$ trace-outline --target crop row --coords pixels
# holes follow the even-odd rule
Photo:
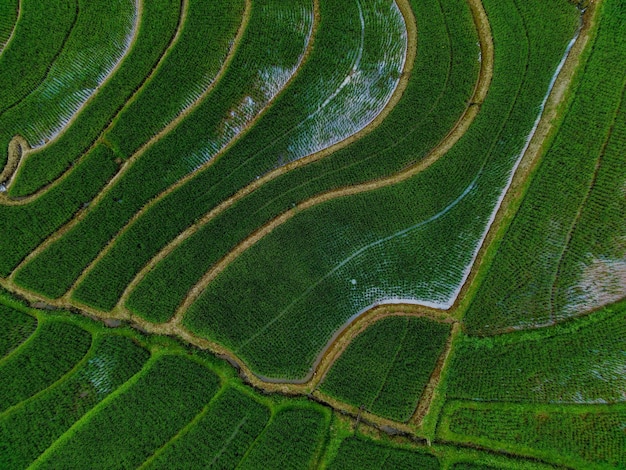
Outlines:
[[[198,177],[152,208],[117,239],[114,246],[78,288],[75,295],[78,300],[105,309],[112,308],[127,284],[148,260],[183,228],[239,188],[269,170],[320,150],[355,133],[373,119],[389,99],[398,82],[406,50],[405,28],[402,16],[394,3],[384,5],[376,1],[341,4],[342,14],[337,13],[338,6],[331,3],[320,7],[321,20],[316,32],[314,49],[288,88],[277,99],[275,103],[253,128]],[[219,152],[220,145],[216,144],[207,154],[198,155],[197,165],[201,166],[209,156]],[[189,208],[189,200],[198,199],[202,192],[198,203]],[[372,100],[362,101],[354,96],[370,96]],[[192,210],[179,210],[185,206]],[[100,295],[104,289],[106,297]]]
[[[19,0],[9,0],[4,2],[0,6],[0,53],[2,53],[16,26],[20,5]]]
[[[53,0],[45,2],[34,0],[22,0],[20,4],[20,16],[12,32],[7,26],[6,31],[12,35],[12,40],[1,49],[0,60],[0,81],[3,85],[0,97],[0,115],[20,102],[43,81],[50,67],[62,49],[76,21],[78,0]],[[8,21],[16,11],[18,1],[3,1],[1,9],[4,21]],[[7,149],[6,144],[0,148],[0,164],[4,164]],[[7,40],[10,36],[2,34]]]
[[[420,160],[446,134],[465,106],[475,82],[477,68],[475,31],[467,5],[462,2],[451,2],[441,6],[436,2],[417,2],[412,5],[416,18],[429,18],[419,24],[417,41],[420,45],[406,88],[401,98],[383,122],[369,134],[350,145],[316,162],[295,168],[271,181],[236,203],[226,211],[200,226],[198,232],[177,247],[174,252],[152,270],[132,294],[127,305],[132,311],[153,321],[164,321],[172,315],[187,293],[208,269],[256,229],[299,202],[321,192],[385,175]],[[162,206],[172,213],[176,207],[183,207],[185,198],[173,194],[177,198]],[[146,221],[155,220],[165,212],[157,207],[145,215]],[[171,231],[176,233],[188,224],[191,218],[173,223]],[[200,217],[211,205],[191,209],[189,216]],[[251,136],[258,129],[255,140],[261,138],[260,131],[270,132],[262,122],[251,131]],[[318,42],[331,40],[320,27]],[[397,134],[399,128],[404,130],[402,137]],[[298,79],[306,73],[305,66]]]
[[[452,304],[469,270],[540,112],[553,75],[576,29],[577,13],[573,6],[562,2],[488,2],[484,4],[490,17],[496,49],[493,81],[488,95],[471,127],[448,153],[421,173],[401,183],[358,195],[332,200],[300,212],[249,248],[222,271],[187,313],[183,323],[196,333],[210,338],[231,348],[257,372],[274,377],[301,377],[333,334],[347,319],[377,303],[407,301],[446,308]]]
[[[422,318],[391,317],[376,322],[352,341],[329,371],[322,384],[320,390],[338,399],[381,416],[404,422],[411,417],[435,367],[437,360],[442,353],[450,329],[448,325],[438,323]]]
[[[626,423],[626,410],[622,405],[610,406],[553,408],[547,407],[523,407],[518,405],[453,402],[444,410],[445,415],[439,429],[439,434],[452,441],[469,443],[529,456],[542,458],[548,461],[577,468],[622,468],[626,463],[626,435],[623,430]]]
[[[37,321],[33,317],[0,304],[0,360],[10,353],[22,343],[34,332],[37,325]]]
[[[10,109],[0,115],[0,154],[4,162],[10,141],[18,134],[26,140],[31,147],[39,147],[56,137],[105,80],[126,54],[136,33],[137,21],[137,6],[133,0],[94,1],[79,0],[76,21],[60,52],[49,66],[45,79],[24,99]],[[46,47],[35,43],[24,47]],[[10,72],[16,75],[16,70]]]
[[[88,215],[60,240],[53,244],[17,274],[23,285],[30,287],[29,282],[33,280],[32,274],[45,266],[47,271],[54,270],[54,275],[37,283],[46,285],[34,289],[56,298],[68,289],[80,273],[123,225],[148,200],[193,169],[184,163],[195,152],[206,148],[207,130],[217,127],[216,132],[220,132],[220,123],[226,125],[223,144],[238,133],[236,128],[256,116],[280,88],[264,91],[260,74],[265,70],[285,70],[279,81],[284,82],[295,70],[305,48],[310,30],[307,26],[306,1],[285,3],[269,0],[253,4],[251,16],[241,44],[227,71],[208,97],[172,131],[148,149],[109,190],[97,206],[88,210]],[[294,26],[287,23],[296,13],[303,13],[302,22]],[[231,116],[228,111],[239,103],[245,106]],[[146,179],[147,174],[160,176]],[[230,117],[224,123],[224,114]],[[252,106],[244,105],[251,100]]]
[[[543,403],[596,403],[624,401],[626,389],[623,379],[624,370],[624,352],[626,348],[626,311],[623,306],[617,311],[605,311],[594,315],[588,319],[570,322],[559,328],[550,328],[534,333],[512,333],[492,338],[479,339],[465,336],[455,345],[448,375],[448,395],[453,398],[484,401],[528,402]]]
[[[139,26],[130,48],[117,69],[106,83],[101,86],[90,102],[86,103],[79,116],[58,138],[46,145],[28,153],[21,164],[9,188],[9,195],[16,197],[30,194],[56,178],[71,165],[75,165],[80,156],[86,153],[114,117],[137,90],[142,90],[155,80],[151,75],[151,71],[156,67],[160,70],[160,59],[170,47],[180,19],[184,21],[181,3],[168,0],[149,1],[143,4]]]
[[[611,71],[626,68],[626,44],[618,38],[626,36],[626,18],[623,0],[610,0],[602,3],[597,35],[565,117],[548,150],[521,206],[499,247],[495,260],[466,316],[470,331],[481,334],[500,333],[508,327],[529,327],[547,324],[613,302],[626,295],[623,282],[625,269],[623,241],[626,219],[626,204],[623,197],[626,139],[626,83],[623,75]]]

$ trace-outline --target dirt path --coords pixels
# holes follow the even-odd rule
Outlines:
[[[513,219],[529,187],[531,176],[536,170],[560,124],[560,118],[565,114],[568,99],[571,94],[570,86],[578,69],[581,54],[586,47],[596,24],[601,0],[593,1],[582,16],[582,25],[578,38],[569,53],[548,97],[538,125],[513,177],[511,184],[505,195],[478,253],[467,278],[450,310],[455,318],[461,319],[478,289],[481,277],[486,273],[496,254],[500,242]]]
[[[176,118],[145,144],[132,156],[124,163],[116,174],[107,184],[103,189],[89,204],[89,208],[82,210],[73,218],[62,227],[52,234],[34,250],[14,269],[9,278],[12,279],[17,271],[22,267],[44,251],[47,247],[61,238],[89,214],[92,208],[96,206],[108,193],[122,177],[134,162],[159,140],[177,126],[185,117],[199,106],[209,94],[221,79],[233,58],[246,28],[250,16],[251,8],[251,0],[246,0],[246,9],[236,36],[225,61],[214,80],[192,105],[187,108],[181,113]]]
[[[50,145],[62,137],[80,116],[85,108],[91,104],[98,94],[98,90],[103,87],[108,83],[123,64],[127,56],[134,48],[139,32],[143,16],[143,10],[144,0],[135,0],[136,10],[136,16],[133,28],[134,33],[125,51],[120,57],[114,67],[109,70],[106,77],[96,88],[89,98],[82,104],[65,124],[62,130],[44,145],[46,146]],[[0,176],[0,183],[8,190],[20,168],[30,153],[37,151],[43,147],[32,149],[26,140],[22,137],[18,135],[10,142],[7,163]],[[0,192],[0,204],[7,205],[21,205],[26,204],[37,198],[26,197],[17,200],[9,198],[4,192]],[[38,198],[41,193],[46,192],[52,184],[45,186],[45,191],[39,191],[36,193]],[[60,178],[65,177],[62,174]]]
[[[298,66],[283,88],[269,101],[247,125],[242,127],[240,132],[208,161],[193,172],[188,174],[151,199],[138,211],[134,215],[118,233],[114,235],[93,261],[86,267],[66,295],[68,299],[71,294],[89,273],[110,250],[120,236],[124,233],[141,217],[149,210],[170,194],[197,176],[197,173],[210,166],[222,155],[238,142],[258,121],[296,77],[300,68],[308,58],[313,47],[315,35],[319,22],[319,0],[313,0],[315,21],[312,26],[311,35]],[[232,49],[239,44],[247,26],[251,12],[251,0],[246,0],[245,24],[240,30]],[[232,54],[224,65],[218,76],[221,79],[222,71],[226,71],[232,60]],[[208,94],[208,90],[198,101],[198,106]],[[210,88],[218,82],[217,77]],[[191,108],[183,113],[187,115]],[[103,191],[108,191],[108,185]]]

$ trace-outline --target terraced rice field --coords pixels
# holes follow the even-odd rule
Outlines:
[[[476,469],[625,468],[626,332],[626,1],[620,0],[55,0],[4,0],[0,12],[0,468],[375,468]]]

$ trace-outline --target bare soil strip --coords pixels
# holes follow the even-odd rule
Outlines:
[[[48,141],[45,145],[50,145],[63,136],[76,120],[79,119],[82,112],[96,97],[99,89],[108,83],[123,64],[127,56],[134,48],[143,17],[143,10],[144,0],[136,0],[136,16],[133,28],[134,34],[125,52],[120,58],[113,68],[109,71],[106,78],[97,86],[95,90],[91,95],[77,110],[67,122],[61,131],[52,139]],[[0,182],[7,191],[22,164],[28,156],[33,150],[25,139],[18,135],[10,142],[7,163],[0,176]],[[45,191],[41,190],[34,194],[38,196],[32,196],[16,200],[8,198],[4,192],[0,192],[0,204],[9,205],[25,204],[40,196],[43,192],[47,191],[53,184],[49,184],[44,187]],[[56,180],[57,182],[69,172],[69,171]],[[42,149],[40,146],[34,150]]]
[[[454,303],[449,310],[457,320],[462,317],[479,286],[478,278],[487,270],[497,250],[497,246],[511,223],[528,189],[531,176],[536,171],[541,160],[545,154],[549,143],[560,125],[560,118],[565,114],[568,99],[571,94],[570,86],[578,69],[581,54],[585,49],[598,18],[598,11],[601,0],[592,1],[582,16],[582,26],[577,40],[571,49],[547,99],[541,118],[526,151],[522,157],[508,190],[483,241],[469,274]]]
[[[76,288],[96,265],[110,250],[118,238],[124,233],[142,216],[155,205],[170,194],[194,178],[201,171],[211,165],[222,155],[238,142],[238,140],[246,134],[272,105],[280,95],[290,84],[296,77],[299,70],[306,61],[313,47],[316,31],[319,24],[319,0],[313,0],[315,17],[314,23],[312,26],[311,36],[299,65],[294,73],[286,83],[282,90],[261,109],[255,118],[250,121],[247,125],[243,127],[239,134],[226,145],[209,160],[193,172],[185,176],[146,203],[109,242],[100,252],[97,256],[85,269],[77,279],[66,295],[68,299]],[[250,16],[251,0],[247,0],[246,4],[245,21],[246,27]],[[221,70],[225,72],[232,60],[227,60]],[[238,33],[237,41],[233,44],[233,48],[242,40]],[[241,36],[246,28],[244,27],[240,29]],[[204,95],[197,101],[204,100]],[[110,188],[106,187],[103,192],[107,191]],[[217,83],[217,77],[214,83]]]
[[[417,31],[415,18],[407,0],[395,0],[405,20],[407,27],[407,54],[399,82],[389,101],[373,121],[358,132],[327,148],[290,163],[266,174],[246,186],[211,210],[190,227],[181,233],[148,262],[129,284],[122,295],[116,307],[118,309],[125,309],[124,305],[131,293],[149,272],[178,246],[220,214],[251,193],[268,182],[294,169],[326,157],[362,138],[380,125],[393,109],[401,98],[408,84],[411,71],[413,67],[417,51]],[[151,205],[147,205],[133,218],[120,234],[127,230]],[[157,197],[151,204],[155,203],[170,193],[172,188],[168,188],[168,190]],[[181,186],[177,183],[175,187]]]
[[[180,114],[176,118],[145,144],[123,164],[118,172],[107,184],[103,189],[90,203],[88,209],[80,211],[75,217],[49,237],[26,257],[14,270],[9,278],[13,278],[14,275],[19,269],[37,256],[53,243],[60,239],[76,225],[87,216],[91,208],[95,207],[108,193],[123,176],[131,165],[144,153],[158,141],[181,123],[184,118],[201,104],[221,79],[232,60],[238,47],[249,20],[251,9],[251,0],[246,0],[246,8],[238,32],[227,57],[219,72],[216,76],[214,80],[192,105]]]

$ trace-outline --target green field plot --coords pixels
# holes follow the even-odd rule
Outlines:
[[[407,469],[437,470],[442,467],[435,456],[420,452],[383,445],[362,437],[351,437],[342,442],[337,455],[327,468],[333,470],[348,469]]]
[[[424,318],[391,317],[376,322],[352,341],[346,350],[332,367],[325,378],[320,390],[340,400],[365,409],[375,414],[399,421],[407,421],[415,411],[419,399],[434,369],[436,361],[443,352],[446,339],[450,331],[449,325],[437,323]]]
[[[3,19],[0,28],[0,42],[4,47],[0,47],[0,82],[3,86],[0,95],[0,115],[20,102],[44,80],[52,63],[56,60],[75,24],[78,11],[78,0],[53,0],[42,2],[35,0],[23,0],[19,2],[20,16],[14,28],[7,23],[17,12],[18,1],[3,1],[0,10]],[[3,164],[7,149],[4,135],[3,137],[4,147],[0,148],[0,164]],[[4,43],[11,34],[12,38],[9,43]]]
[[[26,340],[35,330],[37,326],[37,320],[33,317],[29,315],[0,304],[0,358],[4,357]]]
[[[200,216],[240,187],[273,169],[321,150],[356,133],[374,118],[389,100],[398,83],[406,52],[406,30],[402,15],[393,3],[370,0],[366,2],[328,2],[320,8],[321,19],[314,38],[314,49],[292,82],[254,127],[199,176],[153,208],[118,239],[110,252],[89,275],[75,293],[76,299],[103,309],[110,309],[139,269],[170,240]],[[201,166],[221,148],[215,141],[204,156],[199,155],[195,166]],[[189,211],[179,211],[209,185],[212,189]],[[157,223],[158,230],[149,229]],[[141,238],[141,247],[136,243]]]
[[[88,413],[38,458],[33,468],[89,468],[95,465],[101,468],[121,468],[136,467],[170,439],[195,416],[218,390],[218,377],[199,363],[178,355],[159,355],[149,361],[141,373],[102,402]]]
[[[310,405],[298,407],[289,407],[279,410],[271,419],[268,425],[245,456],[237,468],[246,469],[264,468],[269,469],[280,469],[315,468],[316,464],[319,459],[325,443],[328,430],[329,414],[321,407]]]
[[[402,183],[352,197],[336,199],[301,212],[254,245],[231,263],[208,287],[188,312],[184,323],[193,331],[222,343],[233,350],[256,371],[272,377],[302,377],[319,351],[341,324],[357,313],[381,302],[416,302],[437,308],[447,308],[452,304],[465,278],[521,152],[536,121],[551,80],[576,30],[577,18],[575,7],[562,2],[525,2],[521,5],[507,2],[485,2],[492,24],[495,45],[495,74],[490,91],[474,123],[452,150],[422,173]],[[498,123],[498,132],[493,133],[494,123]]]
[[[141,369],[149,354],[146,350],[137,345],[129,338],[122,336],[109,336],[103,335],[96,339],[94,346],[79,368],[70,375],[37,395],[4,413],[0,418],[0,468],[24,468],[30,464],[58,438],[86,413]]]
[[[57,177],[87,151],[114,116],[134,94],[138,88],[142,89],[155,67],[161,67],[160,60],[165,51],[169,49],[180,21],[184,21],[181,0],[157,0],[143,3],[141,17],[138,30],[130,48],[118,68],[109,80],[99,88],[98,92],[81,111],[80,116],[63,134],[49,144],[29,153],[18,169],[9,187],[9,193],[13,198],[30,194]]]
[[[455,345],[449,371],[447,392],[450,397],[483,401],[530,402],[547,403],[596,403],[626,401],[626,384],[623,379],[626,347],[626,310],[623,306],[618,312],[604,311],[584,321],[579,320],[531,334],[513,333],[492,338],[477,339],[465,336]]]
[[[224,468],[235,468],[263,430],[270,417],[269,408],[234,388],[227,388],[223,393],[214,398],[201,414],[197,417],[173,439],[142,465],[141,469],[197,468],[199,462],[205,462],[207,467]]]
[[[450,441],[466,442],[525,455],[543,458],[547,461],[579,468],[605,469],[614,468],[623,468],[626,464],[626,435],[624,431],[626,424],[626,409],[623,405],[603,406],[538,407],[454,402],[447,407],[438,433]]]
[[[542,326],[608,304],[626,296],[624,257],[626,253],[623,240],[626,235],[626,203],[623,196],[626,162],[626,101],[624,97],[626,81],[623,75],[611,71],[626,68],[626,44],[621,40],[626,34],[625,3],[620,0],[608,0],[602,4],[602,17],[596,38],[559,132],[553,139],[520,209],[503,239],[491,268],[466,315],[466,322],[472,332],[483,335],[505,331],[509,327],[525,327]]]
[[[91,345],[92,339],[91,334],[77,326],[69,323],[49,320],[40,323],[37,329],[27,341],[23,343],[9,355],[0,360],[0,412],[28,398],[49,386],[77,365],[84,357]]]
[[[164,321],[172,315],[189,290],[213,264],[254,230],[295,204],[323,191],[386,175],[420,159],[444,136],[463,110],[475,83],[478,69],[476,35],[468,7],[462,2],[448,2],[440,6],[436,1],[412,3],[412,8],[419,24],[416,41],[420,44],[407,87],[399,101],[381,125],[361,139],[323,159],[294,169],[267,183],[201,228],[198,233],[183,243],[145,278],[131,295],[127,304],[132,311],[153,321]],[[137,224],[135,231],[152,220],[163,220],[163,214],[173,214],[174,208],[188,198],[182,189],[179,195],[174,192],[172,201],[157,206],[145,216],[146,222]],[[291,88],[284,93],[286,97],[306,74],[307,65],[314,63],[314,52]],[[203,212],[194,207],[184,223],[174,220],[182,227]],[[319,42],[327,40],[322,22],[315,39]],[[145,256],[133,250],[133,259],[142,260]],[[398,128],[406,129],[403,136],[396,136]],[[250,134],[263,127],[261,122]],[[274,109],[281,107],[279,101]]]
[[[10,141],[18,134],[26,140],[31,147],[40,147],[58,135],[91,96],[106,79],[128,50],[136,31],[137,12],[135,2],[128,0],[78,0],[78,12],[74,26],[53,63],[49,67],[44,80],[24,99],[0,116],[0,161],[4,162]],[[55,26],[50,26],[48,30],[53,30]],[[13,69],[11,73],[18,75]]]
[[[0,6],[0,54],[2,53],[16,26],[20,5],[19,0],[9,0],[4,2]]]
[[[223,124],[223,114],[230,115],[228,110],[242,100],[246,103],[253,94],[255,106],[245,109],[245,120],[226,127],[232,131],[248,119],[252,119],[281,88],[277,86],[269,90],[258,81],[264,70],[277,70],[282,68],[288,72],[275,79],[283,83],[294,72],[300,60],[310,33],[310,19],[307,11],[308,1],[292,2],[287,3],[269,0],[255,5],[241,44],[226,74],[207,99],[176,128],[153,146],[135,162],[95,208],[89,212],[88,216],[59,241],[53,244],[37,258],[21,271],[23,284],[45,265],[47,271],[55,271],[49,279],[41,280],[40,275],[33,276],[38,283],[42,280],[47,283],[44,288],[34,288],[47,296],[58,297],[70,287],[79,274],[109,240],[146,201],[191,170],[180,156],[191,155],[200,144],[205,145],[208,138],[206,128],[212,128],[208,120],[212,120],[218,128]],[[303,20],[295,27],[289,23],[294,17]],[[146,178],[146,174],[161,174],[158,178]],[[258,54],[258,50],[265,50],[264,54]]]

